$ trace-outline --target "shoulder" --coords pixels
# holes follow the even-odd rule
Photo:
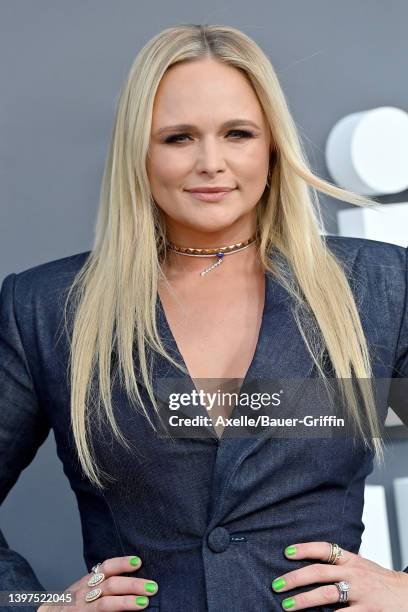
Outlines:
[[[397,276],[400,275],[401,279],[405,278],[407,267],[407,262],[408,248],[393,244],[375,240],[359,238],[327,235],[325,238],[326,245],[337,258],[340,262],[352,267],[354,271],[365,270],[369,273],[381,274],[390,273]]]
[[[361,312],[370,313],[374,320],[378,320],[377,325],[389,330],[395,328],[395,322],[401,321],[407,316],[408,282],[408,248],[389,243],[374,240],[331,236],[326,236],[326,246],[336,255],[338,260],[343,267],[355,297],[357,305],[362,308]]]
[[[43,292],[51,296],[53,293],[65,288],[70,285],[76,275],[80,270],[88,258],[90,251],[86,251],[62,258],[49,261],[26,269],[20,272],[12,274],[8,276],[15,276],[15,288],[16,292],[24,292],[27,296],[33,293]]]
[[[59,307],[63,303],[67,293],[76,275],[80,271],[91,251],[87,251],[66,257],[53,260],[28,268],[20,272],[14,272],[7,275],[2,282],[1,292],[3,301],[14,303],[17,314],[20,313],[23,319],[28,319],[35,315],[44,318],[52,317],[52,313],[55,314]]]

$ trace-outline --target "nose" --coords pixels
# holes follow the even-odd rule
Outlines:
[[[225,162],[222,143],[218,142],[216,137],[209,137],[202,140],[199,147],[196,163],[196,168],[197,172],[201,173],[205,172],[209,174],[214,174],[220,171],[225,171]]]

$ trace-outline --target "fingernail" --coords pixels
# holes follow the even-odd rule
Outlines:
[[[295,599],[293,598],[287,598],[282,601],[282,606],[284,610],[289,609],[293,607],[296,603]]]
[[[141,559],[137,556],[133,556],[129,561],[130,565],[134,566],[138,566],[141,562]]]
[[[144,596],[138,596],[137,598],[136,596],[135,603],[138,605],[146,605],[149,601],[148,597]]]
[[[145,583],[145,590],[150,593],[154,593],[157,591],[158,587],[157,583],[152,581],[150,582]]]
[[[286,584],[286,580],[283,578],[278,578],[272,581],[272,588],[275,590],[279,590],[285,586]]]
[[[284,550],[285,554],[291,556],[295,554],[296,554],[296,547],[294,546],[289,546]]]

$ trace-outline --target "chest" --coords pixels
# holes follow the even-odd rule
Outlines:
[[[169,328],[192,379],[244,379],[253,358],[259,337],[265,303],[265,278],[261,276],[252,280],[243,292],[236,284],[210,293],[204,290],[189,291],[177,291],[177,299],[161,286],[159,289],[159,295]]]

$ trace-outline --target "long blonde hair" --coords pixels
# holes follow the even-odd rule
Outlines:
[[[183,25],[164,30],[147,42],[135,59],[120,93],[109,151],[104,171],[93,247],[86,261],[71,285],[64,309],[66,327],[68,302],[75,294],[69,369],[71,392],[71,423],[78,455],[84,473],[97,486],[103,488],[101,472],[90,449],[90,419],[103,410],[116,437],[124,446],[129,447],[114,418],[111,400],[112,367],[111,358],[114,347],[118,357],[118,374],[131,402],[141,407],[150,424],[154,426],[142,401],[134,371],[133,346],[136,339],[141,375],[154,409],[158,410],[149,374],[148,350],[157,351],[187,375],[186,370],[167,353],[159,336],[155,320],[158,278],[164,276],[161,265],[165,254],[166,230],[152,196],[146,169],[154,98],[161,79],[169,67],[175,64],[210,57],[240,69],[249,78],[263,109],[276,145],[275,155],[270,168],[270,183],[257,206],[259,234],[259,255],[265,270],[273,274],[290,293],[299,307],[296,322],[321,376],[323,351],[315,350],[299,315],[305,304],[314,317],[337,379],[370,379],[372,375],[369,351],[352,291],[340,263],[326,246],[324,236],[320,234],[322,223],[317,191],[349,203],[364,206],[379,205],[375,201],[338,187],[312,173],[276,74],[268,58],[253,40],[237,29],[221,25]],[[364,408],[361,415],[356,393],[348,385],[346,391],[348,409],[367,447],[373,437],[376,457],[383,459],[383,446],[371,385],[361,385]],[[296,286],[286,276],[283,269],[267,256],[272,244],[281,252],[290,266]],[[91,381],[97,372],[99,385],[98,403],[92,404]],[[369,423],[370,437],[363,432],[363,418]]]

